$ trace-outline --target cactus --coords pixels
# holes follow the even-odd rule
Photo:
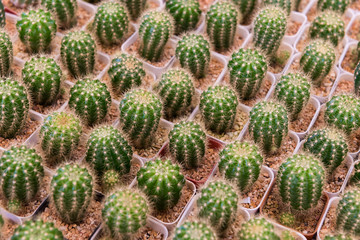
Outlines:
[[[107,170],[103,175],[102,181],[103,189],[105,192],[109,192],[113,189],[118,185],[120,184],[120,175],[117,171],[113,170]]]
[[[320,160],[310,154],[296,154],[287,159],[284,163],[282,163],[278,172],[277,181],[281,198],[283,203],[290,206],[291,210],[305,211],[316,207],[317,206],[323,191],[324,183],[326,176],[324,168]]]
[[[343,94],[343,95],[334,96],[330,101],[326,103],[325,118],[326,122],[330,125],[334,126],[339,129],[343,130],[345,133],[349,135],[360,127],[360,100],[355,97],[356,96]]]
[[[349,236],[347,236],[343,234],[338,234],[334,235],[329,235],[325,236],[324,240],[351,240],[354,239]]]
[[[345,193],[342,197],[338,204],[336,212],[336,227],[337,231],[343,231],[346,233],[352,234],[358,238],[360,235],[360,223],[358,219],[360,212],[360,192],[359,188],[352,188]]]
[[[192,102],[193,98],[195,94],[195,89],[193,83],[193,79],[191,75],[182,69],[171,69],[161,75],[161,78],[158,84],[155,88],[164,105],[164,111],[168,117],[176,117],[180,115],[186,111],[190,106]]]
[[[182,67],[188,70],[197,78],[201,78],[205,76],[208,70],[210,63],[211,54],[210,53],[210,44],[204,36],[196,34],[191,33],[185,35],[178,41],[176,49],[176,56],[180,63],[181,67]]]
[[[351,4],[351,0],[318,0],[317,5],[317,9],[319,9],[321,11],[329,10],[337,12],[341,14],[343,14],[349,6]]]
[[[42,219],[34,221],[30,220],[26,221],[23,225],[19,225],[15,230],[13,235],[10,240],[22,240],[26,239],[49,240],[47,239],[56,240],[61,240],[64,238],[62,232],[58,229],[55,227],[54,223],[50,222],[44,222]]]
[[[200,111],[203,119],[205,123],[206,128],[211,130],[217,133],[222,133],[232,128],[236,117],[237,108],[238,104],[237,96],[233,90],[226,86],[214,86],[209,88],[201,94],[200,101]]]
[[[243,16],[243,21],[245,21],[249,19],[251,19],[251,17],[257,5],[257,1],[255,0],[233,0],[233,2],[238,8],[240,12]]]
[[[139,31],[139,39],[140,43],[139,52],[140,56],[150,61],[154,62],[159,61],[163,53],[165,46],[172,35],[173,35],[174,27],[172,16],[165,11],[150,10],[143,15],[140,22]]]
[[[76,0],[41,0],[41,4],[49,11],[54,13],[55,15],[58,26],[66,29],[71,27],[75,25],[77,21],[76,17],[78,8],[78,5]]]
[[[286,11],[287,15],[289,16],[292,9],[292,0],[264,0],[263,2],[265,6],[270,5],[272,5],[281,8]]]
[[[42,9],[36,10],[30,10],[29,12],[21,14],[21,19],[17,20],[16,26],[19,33],[19,37],[22,42],[28,50],[28,51],[36,53],[49,50],[50,45],[52,41],[55,37],[57,29],[57,25],[50,12],[46,11]]]
[[[296,222],[296,220],[295,215],[288,212],[287,212],[280,214],[279,222],[283,225],[287,226],[288,227],[294,227],[294,226]]]
[[[57,64],[54,59],[45,57],[33,57],[32,59],[26,62],[22,71],[22,77],[25,84],[28,88],[31,96],[34,103],[44,105],[48,105],[53,103],[56,99],[59,93],[62,80],[62,70]]]
[[[275,97],[286,106],[286,108],[291,122],[292,121],[297,120],[301,112],[306,106],[310,98],[310,92],[311,86],[307,78],[304,74],[300,73],[290,73],[282,76],[276,86],[275,91]]]
[[[245,240],[267,239],[276,240],[280,240],[280,238],[275,232],[274,226],[264,218],[254,218],[256,219],[251,219],[248,221],[242,224],[239,232],[238,233],[238,239]]]
[[[140,18],[141,13],[145,10],[146,6],[146,0],[120,0],[120,2],[124,3],[126,6],[132,19],[133,20],[135,21],[139,16]]]
[[[219,171],[225,178],[236,183],[236,184],[241,192],[245,192],[249,190],[257,180],[260,174],[261,168],[263,161],[263,157],[260,155],[258,147],[252,144],[245,142],[236,141],[229,144],[220,152]]]
[[[354,166],[352,174],[350,180],[350,184],[353,184],[359,186],[360,184],[360,162],[356,161],[354,164]]]
[[[132,237],[142,228],[146,225],[147,220],[147,216],[150,211],[150,206],[147,199],[144,194],[139,191],[132,189],[119,189],[106,198],[102,212],[102,217],[104,222],[111,233],[111,235],[117,239],[133,239]]]
[[[297,235],[291,233],[289,230],[286,230],[282,232],[280,238],[282,240],[296,240],[295,236]]]
[[[208,35],[216,50],[223,51],[227,50],[233,46],[237,25],[242,19],[242,17],[237,8],[231,1],[221,0],[210,6],[210,8],[206,16],[206,30]]]
[[[185,178],[180,172],[180,168],[178,165],[172,164],[170,160],[162,160],[158,158],[156,160],[148,162],[138,171],[137,176],[138,185],[141,190],[148,196],[150,201],[153,203],[157,210],[162,211],[166,210],[175,206],[178,202],[182,194],[182,190],[185,184]]]
[[[4,31],[0,31],[0,76],[5,77],[9,75],[10,75],[13,62],[13,45],[11,40],[8,34]]]
[[[254,34],[253,41],[255,46],[259,48],[267,55],[275,55],[278,49],[285,34],[287,26],[287,19],[286,12],[282,9],[278,7],[272,6],[271,5],[264,8],[260,11],[255,19],[254,24]]]
[[[85,124],[91,126],[100,123],[106,116],[110,108],[111,102],[111,97],[110,93],[107,88],[106,84],[97,79],[93,79],[85,78],[85,79],[77,81],[70,91],[70,95],[69,104],[70,108],[74,110]]]
[[[83,31],[77,31],[75,32],[70,32],[63,37],[61,44],[61,60],[64,65],[75,78],[84,76],[92,73],[94,69],[95,61],[96,45],[94,40],[91,35]]]
[[[0,3],[0,26],[1,28],[5,27],[6,23],[5,12],[4,6],[1,0]]]
[[[25,87],[17,81],[10,78],[0,78],[0,136],[4,138],[11,138],[15,136],[23,129],[27,120],[29,111],[29,106],[30,104],[28,95]]]
[[[258,50],[252,49],[245,49],[241,48],[236,52],[233,53],[231,59],[228,64],[228,68],[230,77],[230,83],[237,92],[240,99],[249,99],[255,96],[260,88],[267,71],[268,67],[266,59]]]
[[[274,101],[261,101],[255,105],[252,109],[250,113],[249,132],[256,144],[258,144],[261,148],[265,154],[273,154],[281,147],[282,143],[287,135],[288,131],[288,121],[287,112],[285,108],[281,104]]]
[[[358,96],[359,98],[360,94],[360,90],[359,92],[360,88],[360,61],[359,61],[356,67],[354,74],[354,91],[357,97]],[[359,53],[360,55],[360,50]]]
[[[345,34],[345,24],[343,20],[342,21],[341,16],[334,12],[328,11],[320,13],[315,19],[314,19],[310,27],[309,34],[312,39],[320,38],[329,41],[336,47],[343,38]]]
[[[93,29],[97,37],[101,43],[109,45],[113,44],[117,44],[121,43],[123,39],[129,31],[130,25],[128,13],[125,7],[121,3],[117,2],[105,2],[98,7],[97,12],[95,16],[93,25]]]
[[[157,130],[162,115],[163,107],[161,102],[159,98],[154,94],[148,91],[141,89],[136,89],[127,93],[120,103],[119,109],[120,111],[120,121],[121,127],[123,131],[128,137],[130,141],[135,147],[140,148],[144,148],[150,145]]]
[[[357,60],[359,63],[360,59],[360,40],[357,45],[356,52],[357,50]]]
[[[328,42],[321,40],[316,40],[307,45],[302,54],[300,61],[300,66],[303,72],[309,75],[311,79],[313,84],[317,86],[321,84],[322,80],[328,75],[333,66],[335,62],[336,57],[334,48]]]
[[[169,132],[169,149],[174,159],[184,167],[189,169],[198,167],[202,162],[205,155],[206,147],[206,135],[199,124],[189,121],[190,122],[182,121],[182,122],[175,124],[173,129]]]
[[[201,239],[206,240],[215,240],[217,239],[215,234],[211,228],[206,224],[202,222],[196,221],[188,221],[183,224],[175,229],[175,233],[173,239],[174,240],[197,240]]]
[[[64,222],[69,223],[77,223],[83,219],[90,204],[92,199],[93,193],[93,180],[91,175],[87,169],[78,165],[74,163],[71,163],[57,169],[55,174],[52,178],[50,188],[51,194],[51,200],[59,215]]]
[[[76,149],[79,143],[82,132],[82,127],[79,119],[75,115],[64,112],[54,112],[47,116],[40,130],[39,136],[40,140],[41,148],[43,150],[44,154],[47,159],[55,162],[61,160],[69,158],[73,150]]]

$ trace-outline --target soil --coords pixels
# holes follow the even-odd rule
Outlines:
[[[300,4],[299,5],[299,10],[298,8],[299,12],[302,12],[307,6],[310,2],[310,0],[301,0]]]
[[[6,33],[8,33],[11,39],[17,34],[17,32],[16,23],[13,22],[8,19],[6,19],[6,23],[5,28]]]
[[[324,239],[326,235],[336,234],[335,230],[336,224],[336,208],[337,207],[333,206],[329,208],[329,209],[324,220],[322,227],[319,232],[319,236],[322,238],[320,239]]]
[[[231,56],[233,52],[237,51],[240,47],[241,48],[245,40],[246,39],[244,39],[238,34],[236,34],[234,40],[233,46],[229,49],[225,51],[219,51],[220,54],[227,56]]]
[[[203,12],[207,12],[207,11],[212,3],[215,1],[213,0],[199,0],[200,8]]]
[[[1,240],[5,240],[10,239],[10,238],[13,234],[15,230],[15,229],[19,226],[9,221],[5,221],[4,225],[1,229],[1,233],[0,238]]]
[[[347,33],[347,35],[351,38],[356,40],[360,40],[360,30],[359,32],[360,26],[360,19],[358,16],[352,24],[350,28]]]
[[[357,51],[356,46],[352,46],[354,47],[349,47],[348,51],[347,51],[345,56],[341,64],[341,66],[344,70],[349,72],[353,74],[354,74],[357,63]]]
[[[135,236],[131,239],[138,240],[162,240],[164,235],[146,226]],[[97,234],[96,240],[108,240],[112,239],[109,232],[104,229],[102,229],[98,236]]]
[[[164,144],[168,139],[168,135],[170,131],[170,130],[165,128],[159,127],[159,128],[156,134],[153,139],[152,144],[150,147],[143,149],[134,149],[134,154],[136,154],[144,158],[151,158],[156,156]]]
[[[297,34],[299,30],[302,25],[302,23],[301,22],[297,22],[293,20],[289,20],[288,22],[286,34],[288,36],[293,36]]]
[[[360,2],[358,1],[353,1],[353,2],[350,6],[350,8],[358,10],[360,10]]]
[[[18,65],[14,63],[13,65],[12,63],[11,69],[13,76],[16,79],[22,79],[22,71],[23,67]]]
[[[289,129],[294,131],[295,132],[303,132],[307,131],[312,120],[315,114],[316,110],[316,109],[313,104],[309,103],[307,105],[300,114],[297,120],[290,122],[289,127]]]
[[[131,164],[130,172],[129,173],[122,176],[120,182],[121,180],[121,183],[127,186],[128,185],[130,185],[137,175],[137,172],[140,170],[141,166],[137,163],[133,164]]]
[[[338,95],[344,93],[353,93],[354,91],[354,81],[352,81],[340,80],[338,83],[336,88],[334,92],[334,95]]]
[[[334,193],[339,192],[344,182],[346,176],[349,170],[349,169],[347,166],[346,161],[342,161],[344,162],[336,169],[335,169],[334,173],[330,176],[325,185],[325,191],[328,192]]]
[[[80,27],[79,28],[83,26],[87,23],[88,23],[88,22],[93,15],[92,13],[79,6],[76,14],[77,19],[77,23],[76,27]]]

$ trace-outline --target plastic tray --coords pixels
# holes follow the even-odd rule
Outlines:
[[[322,217],[320,221],[319,227],[317,232],[317,236],[316,238],[317,240],[321,240],[320,233],[325,220],[330,208],[333,207],[337,207],[338,204],[341,198],[339,197],[333,197],[335,198],[331,198],[326,206],[325,211],[325,212]]]
[[[352,75],[353,77],[353,74],[349,72],[342,68],[342,64],[348,51],[352,48],[356,47],[358,43],[356,41],[353,41],[349,42],[349,43],[345,45],[344,49],[339,59],[339,63],[338,66],[340,70],[341,73],[347,73]]]

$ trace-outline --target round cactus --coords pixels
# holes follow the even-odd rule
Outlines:
[[[183,224],[175,229],[175,234],[173,238],[173,240],[197,240],[201,239],[206,240],[215,240],[217,239],[215,234],[211,228],[204,223],[196,221],[188,221]]]
[[[351,0],[318,0],[317,5],[317,9],[319,9],[321,11],[329,10],[338,12],[339,13],[343,14],[349,6],[351,4]]]
[[[233,90],[226,86],[214,86],[209,88],[201,94],[200,101],[200,111],[203,119],[205,123],[206,128],[211,130],[217,133],[222,133],[232,128],[236,117],[237,108],[238,104],[237,96]]]
[[[210,53],[210,44],[204,36],[196,34],[191,33],[185,35],[178,41],[176,49],[176,56],[180,63],[181,67],[182,67],[188,70],[197,78],[201,78],[205,76],[207,72],[209,67],[211,54]]]
[[[279,188],[279,192],[283,203],[289,205],[292,210],[304,211],[316,207],[320,199],[324,187],[324,183],[326,176],[324,168],[320,160],[309,154],[296,154],[287,159],[280,167],[277,178],[277,183]]]
[[[354,91],[356,95],[356,96],[360,96],[360,90],[359,92],[360,88],[360,61],[359,61],[356,67],[354,74]],[[360,55],[360,50],[359,53]]]
[[[74,110],[79,116],[83,122],[87,125],[94,125],[100,123],[106,116],[110,108],[111,102],[111,97],[110,93],[107,88],[106,84],[97,79],[93,79],[85,78],[85,79],[77,81],[70,91],[70,95],[69,104],[70,108]]]
[[[334,235],[329,235],[325,236],[324,240],[351,240],[354,239],[349,236],[347,236],[343,234],[338,234]]]
[[[83,31],[77,31],[75,32],[70,32],[62,39],[60,52],[61,54],[61,60],[64,65],[75,78],[87,75],[92,73],[94,69],[95,61],[96,45],[94,40],[91,35]]]
[[[360,192],[359,188],[354,188],[347,191],[342,197],[338,204],[336,212],[336,229],[342,231],[346,233],[352,234],[358,237],[360,236],[360,223],[358,219],[360,212]]]
[[[4,31],[0,31],[0,76],[5,77],[9,75],[10,75],[13,62],[13,45],[11,40],[8,34]],[[0,12],[1,14],[1,9]]]
[[[148,196],[150,201],[153,203],[157,210],[162,211],[166,210],[176,205],[179,201],[182,194],[182,190],[185,184],[185,178],[180,172],[180,168],[178,165],[172,164],[170,160],[166,160],[156,159],[156,160],[148,162],[138,171],[137,176],[138,185],[141,190]]]
[[[120,2],[124,3],[126,6],[132,19],[133,20],[135,21],[142,13],[145,10],[146,6],[146,0],[120,0]]]
[[[51,194],[51,200],[55,207],[59,215],[64,222],[69,223],[77,223],[83,219],[91,202],[93,193],[93,180],[91,175],[87,169],[76,164],[68,164],[64,166],[59,168],[58,168],[55,174],[52,178],[50,188]]]
[[[62,233],[59,229],[55,228],[54,223],[50,222],[45,222],[42,220],[33,221],[31,220],[27,220],[23,225],[19,225],[15,230],[13,235],[10,240],[25,240],[23,239],[29,240],[33,239],[42,240],[49,240],[47,239],[56,240],[61,240],[64,238]]]
[[[268,68],[266,59],[258,50],[252,49],[245,49],[241,48],[236,52],[233,53],[231,59],[228,64],[228,68],[230,77],[230,83],[237,92],[241,99],[249,99],[255,96],[260,88]]]
[[[17,20],[16,26],[19,33],[19,37],[22,42],[28,50],[35,53],[48,50],[50,45],[52,41],[55,37],[57,29],[57,25],[55,19],[53,19],[51,12],[46,11],[42,9],[36,10],[30,10],[29,12],[21,14],[21,19]]]
[[[104,192],[109,192],[113,189],[118,185],[120,184],[120,175],[117,171],[113,170],[107,170],[103,175],[102,180],[101,178],[102,184],[102,185]]]
[[[199,124],[189,121],[190,122],[182,121],[182,122],[175,124],[173,129],[169,132],[169,149],[172,155],[175,159],[178,162],[184,167],[189,169],[198,167],[203,160],[205,155],[206,145],[206,135]]]
[[[58,26],[64,28],[69,28],[73,26],[77,21],[76,16],[78,8],[78,5],[76,0],[41,0],[41,4],[46,7],[48,11],[53,12],[53,14],[55,14]]]
[[[288,16],[289,16],[292,9],[292,0],[265,0],[263,1],[264,5],[272,5],[281,8],[285,10]]]
[[[22,71],[22,77],[25,84],[28,88],[33,101],[38,104],[44,105],[48,105],[53,103],[56,99],[59,93],[62,80],[62,73],[61,69],[57,64],[54,59],[45,57],[33,57],[32,59],[26,62]]]
[[[238,8],[240,12],[243,16],[243,21],[245,21],[249,19],[251,19],[252,15],[254,11],[258,1],[254,0],[233,0],[233,2]]]
[[[290,232],[289,230],[286,230],[282,232],[281,235],[280,239],[283,240],[296,240],[295,234]]]
[[[251,219],[248,221],[242,224],[239,232],[238,233],[238,239],[241,240],[250,240],[263,239],[280,240],[280,238],[275,232],[274,226],[264,218],[254,218],[256,219]]]

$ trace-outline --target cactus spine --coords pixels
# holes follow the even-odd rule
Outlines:
[[[141,13],[145,10],[146,6],[146,0],[120,0],[120,2],[124,3],[126,6],[132,19],[133,20],[135,21],[139,16],[140,18]]]
[[[280,238],[275,232],[274,226],[269,222],[263,218],[254,218],[256,219],[251,219],[241,225],[241,228],[238,234],[238,239],[247,240],[263,239],[280,240]]]
[[[317,3],[317,8],[322,11],[329,10],[337,12],[341,14],[343,14],[351,3],[351,0],[319,0]]]
[[[0,31],[0,76],[5,77],[9,75],[10,75],[13,62],[13,45],[11,40],[8,34],[4,31]]]
[[[43,220],[31,221],[33,220],[28,220],[22,225],[20,225],[16,228],[11,240],[33,239],[46,240],[46,239],[57,240],[61,240],[64,238],[62,233],[59,229],[55,228],[54,223],[50,222],[43,222]]]
[[[217,239],[215,234],[211,228],[206,224],[202,222],[194,221],[188,221],[183,224],[175,229],[175,234],[173,238],[173,240],[196,240],[200,239],[207,240],[215,240]]]
[[[76,16],[78,8],[78,5],[76,0],[41,0],[41,4],[46,7],[48,11],[52,12],[55,14],[58,26],[66,29],[71,27],[76,24],[77,21]]]
[[[358,188],[354,188],[347,191],[343,196],[339,202],[337,208],[336,215],[336,229],[347,233],[352,234],[357,237],[360,236],[360,224],[358,218],[360,211],[360,191]]]
[[[288,16],[289,16],[292,9],[292,0],[264,0],[264,5],[271,5],[281,8],[285,10]]]

